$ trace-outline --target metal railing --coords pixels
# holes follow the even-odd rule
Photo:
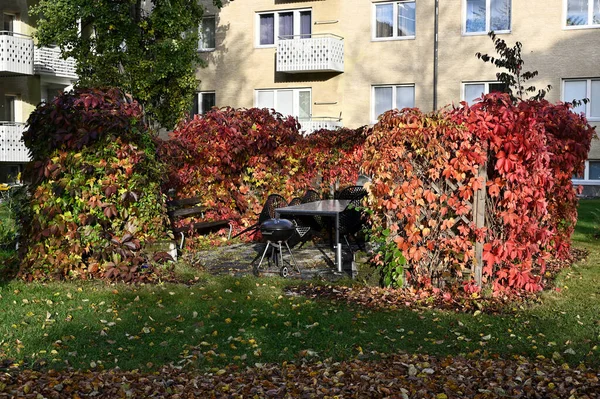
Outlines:
[[[344,38],[333,34],[312,34],[306,35],[280,36],[277,45],[277,72],[297,73],[304,72],[344,72]]]
[[[309,119],[298,119],[301,126],[300,130],[304,132],[305,135],[310,134],[316,131],[323,129],[331,130],[335,130],[342,127],[342,122],[341,118],[331,117],[313,117]]]
[[[60,49],[55,47],[42,47],[36,49],[34,53],[34,70],[36,74],[44,74],[75,79],[77,78],[76,69],[76,63],[74,58],[69,58],[65,59],[62,57]]]
[[[29,151],[22,141],[22,135],[25,127],[25,123],[13,122],[0,122],[0,162],[29,162],[30,158],[29,155]]]
[[[33,39],[29,36],[9,31],[0,31],[0,73],[8,74],[29,75],[33,75],[33,60],[34,46]]]

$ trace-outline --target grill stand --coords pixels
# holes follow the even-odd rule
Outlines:
[[[289,271],[283,259],[283,253],[282,248],[284,244],[291,258],[291,262],[288,262],[289,266],[293,265],[296,271],[300,273],[297,263],[287,242],[288,241],[279,241],[275,243],[269,240],[268,239],[266,247],[261,257],[261,259],[257,267],[258,271],[261,267],[262,263],[270,246],[271,248],[271,258],[274,262],[276,266],[280,269],[280,275],[283,277],[289,277]],[[280,249],[277,254],[276,249]]]

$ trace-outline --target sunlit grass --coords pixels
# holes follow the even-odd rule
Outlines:
[[[134,286],[99,282],[41,283],[28,284],[18,281],[0,283],[0,365],[12,360],[25,366],[92,368],[155,369],[165,364],[204,368],[220,367],[226,364],[252,365],[256,363],[292,361],[307,357],[314,360],[330,358],[337,360],[401,351],[445,355],[481,356],[486,353],[509,357],[515,355],[552,357],[558,362],[600,364],[598,344],[600,336],[600,246],[588,232],[595,224],[587,220],[598,205],[599,201],[583,201],[576,233],[577,246],[590,250],[589,259],[561,273],[556,282],[556,289],[542,295],[542,304],[507,315],[463,314],[452,312],[401,309],[392,311],[376,311],[334,302],[286,295],[285,287],[290,281],[277,278],[241,278],[209,276],[191,268],[178,268],[187,281],[195,281],[195,285],[169,284]]]

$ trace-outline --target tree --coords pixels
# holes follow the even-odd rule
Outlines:
[[[487,54],[476,53],[477,58],[493,64],[498,68],[507,70],[496,74],[498,81],[506,84],[506,90],[514,103],[524,100],[524,96],[530,93],[537,93],[529,99],[536,101],[542,100],[551,88],[550,84],[544,89],[537,90],[535,86],[526,86],[526,82],[534,78],[538,75],[538,71],[523,71],[524,60],[521,55],[522,43],[518,42],[511,48],[503,39],[497,37],[493,31],[489,31],[488,35],[493,41],[498,57],[494,57]]]
[[[29,12],[39,17],[35,35],[40,46],[59,45],[64,57],[73,57],[77,61],[78,87],[95,87],[110,86],[117,87],[130,94],[142,104],[149,121],[171,129],[190,107],[196,87],[195,70],[201,63],[197,53],[198,29],[203,13],[203,7],[195,0],[41,0]],[[221,0],[213,0],[215,5],[221,6]]]

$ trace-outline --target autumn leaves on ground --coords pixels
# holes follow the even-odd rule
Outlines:
[[[599,200],[581,201],[580,222],[573,238],[577,248],[589,251],[587,259],[560,273],[552,288],[533,301],[510,303],[492,315],[476,306],[465,312],[439,310],[426,306],[405,306],[401,301],[389,306],[385,294],[371,295],[376,307],[360,301],[361,286],[306,287],[298,282],[280,279],[213,277],[199,271],[185,284],[127,285],[92,282],[29,284],[15,281],[0,283],[0,397],[81,397],[92,395],[103,397],[199,396],[204,397],[421,397],[597,397],[600,393],[598,370],[600,363],[600,306],[598,301],[600,277],[600,247],[597,235]],[[321,290],[323,296],[309,294]]]

